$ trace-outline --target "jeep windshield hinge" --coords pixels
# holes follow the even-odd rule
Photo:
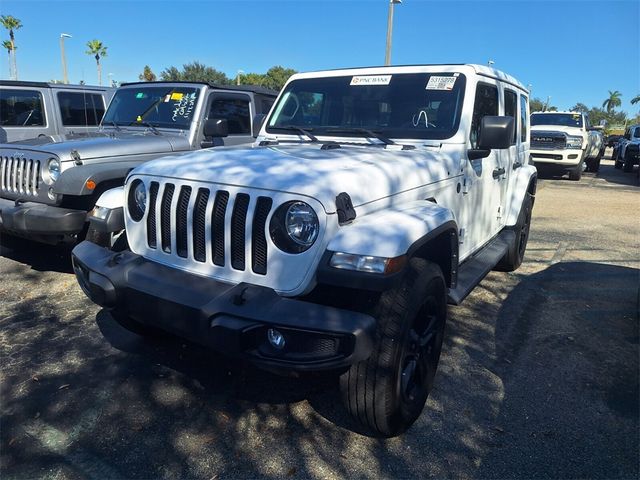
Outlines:
[[[338,215],[339,225],[348,224],[356,218],[356,212],[353,206],[352,201],[348,193],[342,192],[336,196],[336,209]]]

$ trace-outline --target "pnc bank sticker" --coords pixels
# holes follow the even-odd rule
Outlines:
[[[389,85],[392,75],[376,75],[378,76],[370,75],[365,76],[353,76],[350,84],[351,86],[366,85]]]
[[[447,91],[452,90],[455,84],[457,77],[451,76],[431,76],[426,86],[426,90],[443,90]]]
[[[137,99],[144,98],[144,93],[142,92],[138,92],[136,95],[136,97]]]
[[[183,93],[175,92],[171,94],[171,100],[181,100],[183,97]]]

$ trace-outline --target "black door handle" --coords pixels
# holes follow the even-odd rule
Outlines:
[[[505,168],[501,167],[493,170],[493,178],[496,179],[505,174],[506,171]]]
[[[517,161],[515,162],[514,162],[513,166],[513,170],[514,170],[521,167],[522,165],[522,163],[518,161]]]

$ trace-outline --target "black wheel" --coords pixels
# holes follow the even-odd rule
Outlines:
[[[633,162],[633,155],[628,152],[625,155],[623,166],[623,171],[627,173],[632,172],[634,163]]]
[[[596,160],[592,171],[596,173],[599,172],[602,156],[601,154]]]
[[[574,181],[578,181],[581,179],[582,175],[583,166],[582,162],[575,168],[570,170],[569,173],[569,180]]]
[[[378,435],[393,436],[401,433],[411,426],[421,413],[432,387],[442,347],[446,317],[446,288],[442,272],[437,265],[422,259],[412,258],[408,270],[400,285],[394,289],[381,294],[371,312],[377,321],[376,343],[371,358],[354,365],[340,377],[340,385],[346,407],[351,415],[367,429]]]
[[[516,233],[514,241],[509,247],[508,251],[496,266],[494,270],[509,272],[510,271],[515,271],[522,263],[528,242],[533,204],[533,198],[531,194],[527,193],[523,201],[516,225],[510,228]]]
[[[588,172],[594,172],[595,170],[595,159],[590,159],[585,161],[586,167],[585,171]]]
[[[129,249],[125,230],[118,232],[103,232],[96,230],[94,226],[90,224],[86,234],[85,239],[103,247],[110,249],[117,252],[123,251]]]

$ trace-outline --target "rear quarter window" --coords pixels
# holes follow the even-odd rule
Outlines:
[[[57,95],[62,122],[64,126],[95,126],[99,124],[104,114],[105,110],[103,97],[99,94],[80,92],[58,92]]]
[[[7,89],[0,89],[0,126],[9,127],[22,127],[45,126],[46,122],[42,93],[35,90]]]

